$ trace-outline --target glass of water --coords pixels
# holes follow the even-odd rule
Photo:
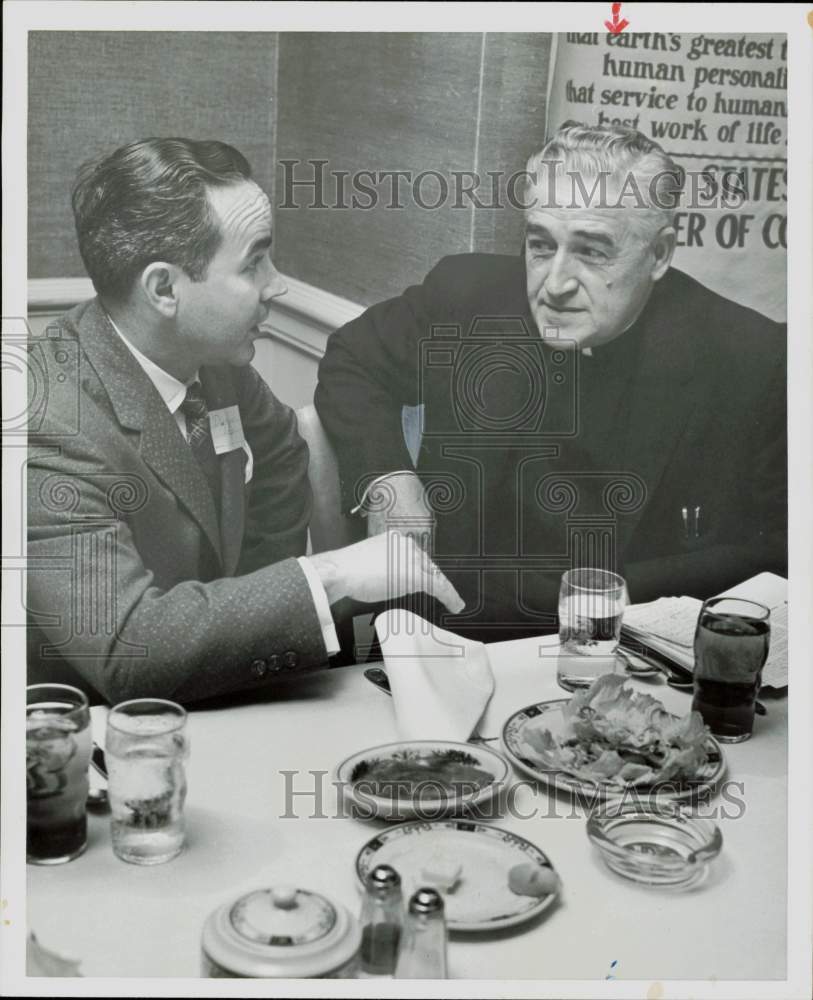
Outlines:
[[[590,686],[597,677],[607,673],[615,673],[618,668],[615,653],[619,643],[623,614],[627,601],[627,588],[623,578],[609,571],[595,568],[577,568],[566,571],[562,578],[558,605],[560,649],[557,667],[557,680],[560,686],[569,691]]]
[[[118,704],[108,715],[105,750],[109,774],[108,791],[112,817],[112,844],[115,855],[128,863],[147,865],[167,862],[180,854],[184,844],[183,808],[186,792],[185,761],[188,755],[188,741],[186,735],[186,712],[179,704],[159,699],[138,699]]]

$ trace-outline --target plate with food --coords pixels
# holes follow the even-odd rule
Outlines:
[[[354,805],[353,813],[356,818],[375,818],[401,821],[414,818],[437,819],[449,815],[458,815],[491,800],[502,788],[509,773],[509,766],[500,754],[484,746],[450,741],[416,740],[386,744],[355,753],[340,763],[334,773],[340,790]]]
[[[679,717],[669,713],[658,699],[627,687],[624,676],[609,674],[599,677],[592,685],[569,698],[540,702],[514,713],[504,724],[502,739],[507,756],[519,770],[556,789],[602,799],[623,795],[631,790],[643,796],[659,799],[685,799],[714,788],[726,770],[722,750],[697,711]]]
[[[489,931],[511,926],[530,920],[552,905],[560,890],[560,880],[547,856],[533,843],[509,831],[482,823],[458,819],[449,819],[431,822],[412,821],[391,828],[367,842],[356,857],[356,872],[362,886],[373,868],[380,863],[391,865],[401,876],[405,899],[420,887],[433,887],[443,894],[447,926],[454,931]]]

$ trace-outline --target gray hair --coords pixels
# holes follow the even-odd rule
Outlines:
[[[529,158],[526,170],[530,178],[537,179],[544,168],[558,164],[572,176],[587,177],[623,178],[625,184],[630,177],[633,188],[639,192],[646,208],[657,214],[644,213],[657,222],[657,226],[674,225],[685,178],[684,170],[655,142],[633,128],[616,124],[590,125],[569,121],[562,125],[541,150]]]

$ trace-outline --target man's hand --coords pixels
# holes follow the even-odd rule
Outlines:
[[[392,530],[411,536],[425,549],[431,550],[431,537],[434,520],[433,512],[425,498],[423,486],[418,476],[413,472],[404,471],[395,473],[381,479],[371,487],[367,497],[367,536],[371,537]]]
[[[380,534],[339,550],[311,555],[309,559],[319,576],[332,606],[344,597],[369,604],[395,600],[413,593],[423,592],[441,601],[451,613],[459,613],[466,605],[450,582],[413,538],[395,531],[386,531]]]

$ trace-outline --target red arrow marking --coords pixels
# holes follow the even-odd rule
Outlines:
[[[612,22],[608,21],[604,22],[608,30],[613,34],[617,34],[624,30],[630,23],[625,19],[619,19],[621,3],[612,3]]]
[[[623,19],[618,22],[612,23],[605,21],[605,25],[611,33],[616,34],[624,30],[630,23],[625,19]]]

